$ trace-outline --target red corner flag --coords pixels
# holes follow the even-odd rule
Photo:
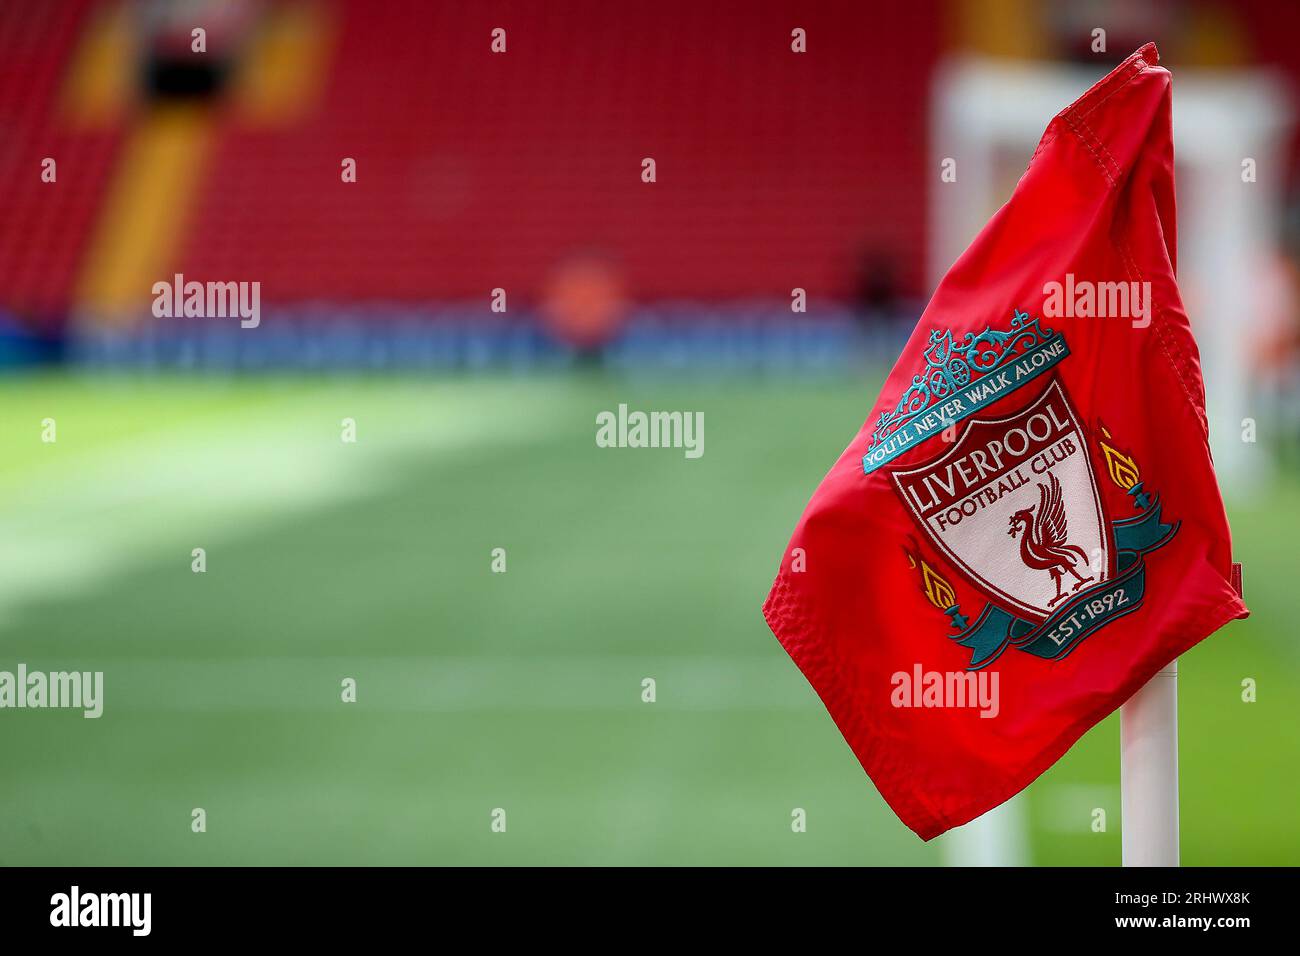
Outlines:
[[[795,531],[763,611],[773,631],[821,697],[856,756],[898,816],[926,841],[1016,795],[1169,662],[1247,609],[1232,586],[1229,532],[1210,457],[1199,357],[1175,280],[1176,231],[1169,75],[1149,43],[1052,120],[1015,192],[943,278],[859,433],[817,488]]]

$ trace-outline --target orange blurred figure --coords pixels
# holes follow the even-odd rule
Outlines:
[[[557,338],[583,352],[596,351],[613,337],[624,321],[628,303],[621,274],[607,258],[596,254],[583,254],[568,258],[560,263],[543,288],[542,313],[547,327]]]

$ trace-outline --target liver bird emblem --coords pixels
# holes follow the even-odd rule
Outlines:
[[[1025,565],[1032,569],[1049,571],[1056,589],[1056,594],[1048,603],[1049,607],[1066,597],[1062,584],[1067,573],[1075,579],[1070,593],[1076,592],[1086,583],[1093,580],[1093,576],[1083,577],[1076,567],[1082,562],[1086,571],[1088,559],[1083,549],[1067,543],[1068,530],[1060,483],[1056,476],[1049,472],[1047,484],[1039,483],[1038,487],[1040,500],[1037,509],[1027,508],[1015,512],[1010,516],[1008,534],[1014,538],[1020,533],[1020,556]]]

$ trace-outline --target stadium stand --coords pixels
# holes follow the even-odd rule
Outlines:
[[[78,272],[123,138],[118,117],[79,115],[67,92],[71,86],[69,66],[93,18],[94,4],[85,0],[60,0],[41,4],[0,4],[0,219],[0,309],[18,317],[28,327],[48,331],[61,325],[71,305]],[[55,159],[55,182],[42,181],[43,160]]]
[[[937,28],[918,10],[895,12],[884,26],[861,13],[857,35],[818,10],[793,18],[782,4],[763,2],[705,12],[690,2],[643,8],[588,2],[550,4],[274,3],[257,6],[225,87],[207,103],[102,104],[97,129],[77,129],[49,107],[67,74],[87,71],[89,23],[126,15],[122,5],[59,0],[46,6],[40,37],[19,28],[13,6],[0,15],[7,73],[2,113],[9,130],[2,198],[21,228],[5,228],[4,304],[20,311],[76,306],[84,314],[115,313],[175,272],[206,278],[258,280],[271,303],[390,303],[484,301],[492,288],[507,288],[514,303],[532,303],[569,258],[595,252],[614,264],[634,301],[787,299],[796,285],[816,299],[852,299],[864,251],[891,250],[903,288],[916,292],[923,239],[925,78],[938,50]],[[58,188],[36,189],[36,155],[64,157]],[[807,30],[816,56],[793,55],[789,36],[796,25]],[[870,115],[843,110],[864,88],[878,91]],[[863,37],[884,28],[891,38],[861,55]],[[507,29],[507,54],[490,52],[491,30]],[[657,182],[642,183],[640,163],[648,156],[657,162]],[[357,183],[340,182],[344,157],[357,159]],[[585,23],[581,42],[568,27],[574,16]],[[114,85],[102,75],[90,87]]]

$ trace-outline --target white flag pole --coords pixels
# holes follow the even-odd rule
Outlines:
[[[1179,825],[1177,735],[1177,660],[1159,672],[1121,708],[1122,860],[1124,866],[1179,866]]]

